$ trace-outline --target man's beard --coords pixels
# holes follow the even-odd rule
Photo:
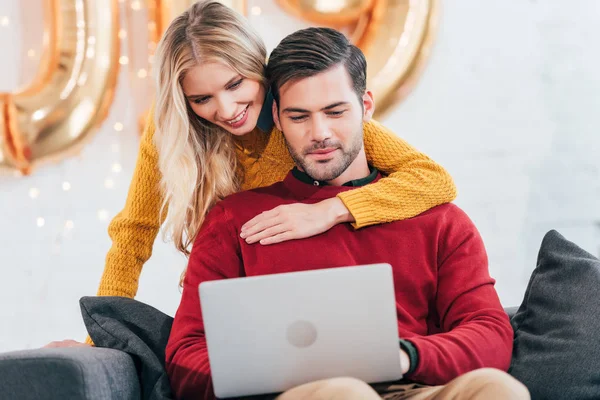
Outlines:
[[[335,179],[342,175],[353,162],[360,152],[363,146],[363,127],[362,123],[353,136],[352,142],[345,149],[340,141],[328,139],[320,142],[316,142],[311,146],[305,148],[298,152],[293,149],[286,140],[288,150],[296,165],[300,168],[313,179],[320,181],[330,181]],[[331,159],[325,161],[311,160],[309,154],[314,151],[327,148],[333,148],[341,150],[341,154],[337,154]]]

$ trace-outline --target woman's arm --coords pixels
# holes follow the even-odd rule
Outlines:
[[[160,210],[162,202],[162,196],[160,190],[160,172],[158,168],[158,154],[153,141],[154,131],[154,124],[150,115],[140,144],[140,148],[133,177],[129,189],[125,206],[113,219],[109,226],[108,231],[112,241],[112,245],[106,257],[105,269],[97,292],[99,296],[122,296],[132,298],[136,295],[138,288],[138,281],[143,265],[151,256],[153,244],[161,225]]]
[[[336,198],[328,199],[315,204],[293,204],[281,206],[261,214],[246,223],[242,228],[242,237],[249,243],[273,244],[289,240],[310,237],[324,232],[339,223],[351,222],[355,228],[410,218],[438,205],[453,201],[456,197],[456,188],[452,178],[444,168],[416,149],[377,122],[373,121],[364,124],[364,144],[369,163],[387,176],[375,183],[339,194]],[[247,187],[256,187],[270,184],[283,179],[293,166],[282,134],[275,130],[270,135],[269,142],[261,157],[247,172]]]
[[[444,168],[419,151],[374,120],[364,125],[364,146],[369,164],[388,176],[373,184],[342,193],[338,195],[355,220],[353,224],[356,228],[410,218],[438,205],[450,202],[456,198],[457,192],[453,179]]]

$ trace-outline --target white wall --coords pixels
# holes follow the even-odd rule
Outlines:
[[[545,231],[554,228],[595,255],[600,249],[600,156],[600,136],[597,132],[600,125],[600,55],[596,41],[600,34],[600,3],[594,0],[559,1],[513,0],[456,0],[444,2],[437,41],[425,73],[414,93],[382,122],[449,169],[456,181],[460,192],[457,203],[466,210],[480,230],[488,248],[491,273],[498,279],[497,288],[505,306],[520,304],[530,272],[534,268],[539,244]],[[30,177],[0,177],[0,307],[0,351],[41,346],[51,340],[85,337],[78,304],[80,296],[95,294],[110,243],[106,230],[109,219],[123,206],[138,147],[136,120],[130,100],[129,77],[123,70],[111,114],[94,139],[79,156],[38,170]],[[185,260],[158,238],[152,257],[143,270],[138,298],[172,315],[179,303],[178,277]],[[0,27],[0,92],[14,89],[29,69],[15,61],[24,49],[13,24],[21,18],[18,0],[1,0],[0,15],[9,15],[12,24]],[[277,34],[296,26],[269,16],[274,7],[263,2],[263,17],[276,22],[259,26],[269,48],[275,46]],[[123,132],[114,131],[115,121],[125,123]],[[29,195],[31,187],[39,189],[39,196],[33,200]],[[99,219],[99,210],[107,210],[108,220]],[[105,188],[106,178],[113,180],[113,188]],[[36,226],[38,217],[46,219],[43,227]],[[64,192],[62,184],[69,181],[71,189]],[[112,171],[115,162],[121,166],[121,172]],[[64,227],[67,220],[73,221],[73,229]]]

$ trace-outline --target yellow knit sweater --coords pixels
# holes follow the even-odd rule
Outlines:
[[[440,204],[452,201],[456,196],[456,188],[450,175],[439,165],[375,121],[364,125],[365,148],[369,163],[388,176],[374,184],[344,192],[338,195],[355,219],[355,227],[359,228],[375,224],[410,218]],[[141,141],[137,162],[124,209],[112,221],[108,229],[113,244],[107,255],[105,268],[98,291],[98,296],[123,296],[132,298],[136,295],[142,267],[151,255],[154,242],[162,222],[159,217],[162,200],[159,184],[158,154],[153,142],[154,126],[151,121],[147,126]],[[269,135],[257,130],[236,141],[238,156],[245,169],[243,190],[270,185],[283,179],[294,165],[281,132],[274,128]]]

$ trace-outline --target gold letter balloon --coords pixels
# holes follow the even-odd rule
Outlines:
[[[119,0],[44,0],[45,20],[43,51],[37,75],[25,89],[12,93],[0,93],[0,170],[17,171],[26,174],[38,165],[48,161],[55,161],[79,151],[88,140],[107,114],[113,97],[119,62]],[[368,61],[368,87],[373,91],[376,101],[376,118],[381,118],[403,99],[413,88],[428,57],[436,27],[438,0],[221,0],[224,4],[251,18],[252,23],[260,22],[262,9],[290,14],[306,25],[329,26],[344,32],[350,40],[364,51]],[[157,42],[171,20],[193,4],[195,0],[136,0],[136,8],[147,7],[148,35],[143,39],[148,41],[148,55],[150,60]],[[129,17],[129,30],[136,30]],[[292,32],[278,32],[282,37]],[[147,68],[140,75],[145,77]]]
[[[36,76],[28,86],[16,92],[0,94],[0,169],[27,174],[39,165],[58,160],[78,152],[89,139],[107,114],[113,98],[118,68],[119,47],[118,32],[118,0],[44,0],[44,33],[41,58]]]

